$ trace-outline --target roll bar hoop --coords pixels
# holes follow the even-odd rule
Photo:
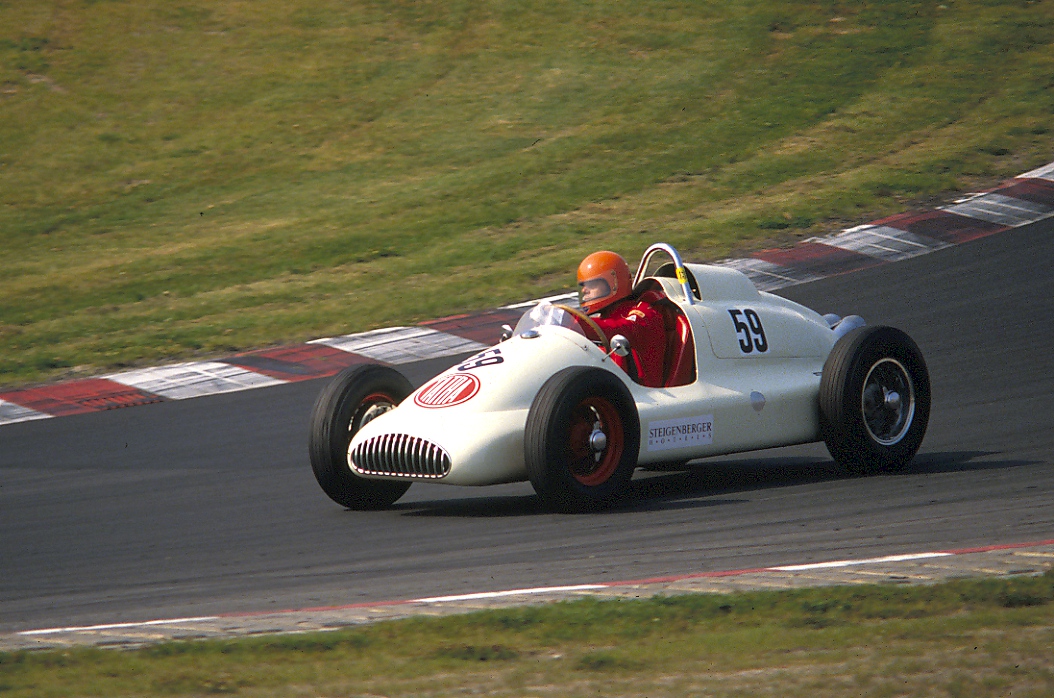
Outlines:
[[[687,304],[691,305],[695,300],[688,279],[687,272],[679,252],[672,246],[666,243],[654,243],[644,253],[633,281],[634,288],[645,278],[652,256],[663,251],[673,260],[677,280],[681,286]]]

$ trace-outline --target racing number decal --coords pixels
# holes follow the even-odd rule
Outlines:
[[[503,363],[504,359],[499,348],[493,348],[470,357],[469,361],[457,367],[457,371],[466,371],[485,366],[496,365]]]
[[[755,351],[762,353],[767,351],[768,345],[760,317],[754,310],[749,308],[744,310],[730,309],[728,311],[733,321],[736,331],[739,336],[739,345],[743,353],[751,353]]]

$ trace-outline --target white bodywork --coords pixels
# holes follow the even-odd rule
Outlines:
[[[366,441],[385,434],[415,436],[441,448],[450,456],[450,470],[445,476],[419,475],[408,477],[459,485],[484,485],[527,480],[523,438],[528,412],[542,385],[556,372],[569,366],[596,366],[610,370],[625,382],[637,404],[642,436],[638,464],[685,461],[689,459],[820,440],[818,394],[823,363],[840,335],[816,312],[782,298],[758,291],[743,273],[725,267],[683,264],[700,293],[686,299],[688,284],[666,277],[656,279],[689,321],[694,339],[697,378],[686,386],[653,389],[636,384],[583,334],[559,325],[547,325],[513,337],[465,361],[425,384],[396,408],[364,425],[349,445],[349,454]],[[349,455],[349,464],[360,477],[406,480],[408,476],[379,476],[356,469]],[[426,406],[443,400],[460,404]]]

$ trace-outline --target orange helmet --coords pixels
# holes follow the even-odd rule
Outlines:
[[[588,313],[594,313],[630,295],[632,282],[629,269],[625,260],[616,253],[608,251],[599,251],[588,256],[583,260],[578,268],[577,276],[579,288],[579,304]]]

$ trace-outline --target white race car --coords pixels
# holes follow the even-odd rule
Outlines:
[[[527,312],[505,340],[453,367],[414,390],[406,378],[389,366],[365,365],[344,370],[320,394],[311,417],[309,455],[318,482],[329,497],[351,510],[389,507],[417,480],[458,485],[485,485],[529,480],[547,508],[570,513],[607,507],[624,495],[636,467],[823,440],[836,462],[855,474],[901,469],[912,460],[923,439],[929,417],[930,391],[927,367],[915,342],[899,329],[867,325],[857,316],[824,316],[791,301],[758,290],[744,274],[728,267],[686,264],[671,246],[659,243],[646,250],[634,279],[634,291],[658,290],[666,297],[659,304],[667,328],[663,388],[637,385],[610,357],[629,351],[624,337],[607,338],[577,307],[541,304]]]

